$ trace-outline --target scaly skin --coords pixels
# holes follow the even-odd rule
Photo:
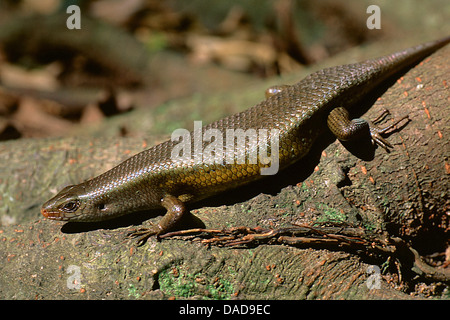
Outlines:
[[[265,163],[259,158],[253,164],[247,156],[243,162],[239,160],[239,151],[248,155],[265,147],[275,156],[278,151],[279,168],[281,169],[298,160],[307,154],[316,138],[324,131],[326,122],[332,132],[341,140],[348,140],[365,133],[370,134],[373,141],[386,148],[391,145],[380,136],[390,127],[380,129],[362,119],[348,120],[348,112],[370,92],[397,73],[413,66],[427,56],[450,41],[450,37],[410,48],[393,54],[355,64],[333,67],[315,72],[292,86],[283,86],[272,91],[267,99],[247,110],[214,122],[191,133],[185,141],[190,142],[190,150],[194,156],[196,149],[194,139],[198,134],[212,133],[211,129],[218,129],[224,145],[223,153],[216,154],[205,152],[200,160],[193,156],[186,158],[172,156],[173,148],[181,145],[178,140],[161,143],[128,159],[112,169],[92,179],[77,185],[67,187],[42,206],[41,213],[49,219],[69,221],[98,221],[129,213],[164,207],[168,211],[157,226],[135,233],[143,238],[156,234],[162,234],[172,227],[184,213],[186,202],[199,200],[225,190],[239,186],[262,177],[261,170],[268,169],[274,162]],[[258,134],[262,128],[270,133],[252,142],[239,143],[234,151],[226,148],[227,129],[255,129]],[[211,143],[204,136],[201,151]],[[279,131],[271,133],[274,128]]]

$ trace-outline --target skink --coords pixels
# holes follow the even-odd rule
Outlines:
[[[177,137],[135,155],[105,173],[77,185],[68,186],[44,204],[41,210],[42,215],[50,219],[68,221],[99,221],[130,213],[164,207],[167,211],[158,224],[137,233],[141,238],[163,234],[173,227],[186,211],[185,203],[199,200],[225,190],[239,186],[263,177],[264,170],[269,170],[276,163],[276,169],[282,169],[306,155],[317,137],[328,127],[339,140],[348,140],[366,134],[377,144],[387,149],[390,145],[381,135],[397,123],[382,129],[362,119],[350,120],[349,113],[366,95],[395,74],[410,68],[435,51],[450,42],[450,36],[443,39],[423,44],[385,56],[354,64],[332,67],[313,73],[294,85],[278,87],[269,92],[267,99],[247,110],[227,117],[190,132],[183,132]],[[236,145],[236,136],[230,139],[228,135],[238,132],[250,133]],[[262,150],[266,151],[258,153],[256,158],[251,155]]]

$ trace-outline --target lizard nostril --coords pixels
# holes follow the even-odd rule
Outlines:
[[[47,218],[49,215],[48,211],[46,211],[43,207],[41,210],[41,214],[45,217]]]

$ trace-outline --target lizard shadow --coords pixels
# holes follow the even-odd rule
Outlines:
[[[291,185],[295,185],[307,179],[312,173],[320,161],[321,153],[332,143],[336,140],[327,129],[325,134],[321,135],[315,142],[307,155],[293,164],[281,170],[276,174],[221,193],[200,201],[187,205],[187,211],[204,207],[218,207],[224,205],[232,205],[238,203],[247,201],[262,193],[265,194],[276,195],[284,188]],[[140,225],[145,221],[156,216],[160,216],[165,214],[165,209],[157,209],[155,210],[132,213],[108,220],[96,222],[68,222],[62,226],[61,231],[64,233],[77,233],[91,231],[99,229],[116,229],[122,227],[128,227],[134,225]],[[368,94],[364,100],[355,108],[358,112],[351,112],[352,118],[359,117],[367,111],[383,93],[387,91],[406,70],[402,70]],[[372,143],[368,135],[357,140],[351,141],[341,142],[350,153],[359,158],[366,161],[370,161],[374,159],[375,151],[376,147]],[[177,224],[174,229],[179,230],[193,228],[204,228],[205,226],[203,222],[192,214],[185,214]],[[406,123],[396,129],[392,130],[389,134],[404,127]]]

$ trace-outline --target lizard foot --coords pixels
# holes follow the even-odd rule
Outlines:
[[[384,127],[379,127],[375,124],[378,123],[386,114],[390,114],[388,110],[384,110],[382,114],[375,119],[370,126],[370,133],[373,144],[377,144],[383,148],[388,152],[389,152],[389,148],[393,148],[393,146],[384,138],[381,136],[384,134],[388,131],[394,128],[395,130],[397,127],[398,123],[399,123],[407,118],[409,122],[409,118],[408,115],[396,120],[392,123]]]
[[[140,246],[144,245],[151,236],[155,235],[158,237],[160,230],[158,227],[153,225],[151,228],[145,228],[135,229],[129,232],[126,236],[127,239],[136,239],[137,241],[137,245]]]

